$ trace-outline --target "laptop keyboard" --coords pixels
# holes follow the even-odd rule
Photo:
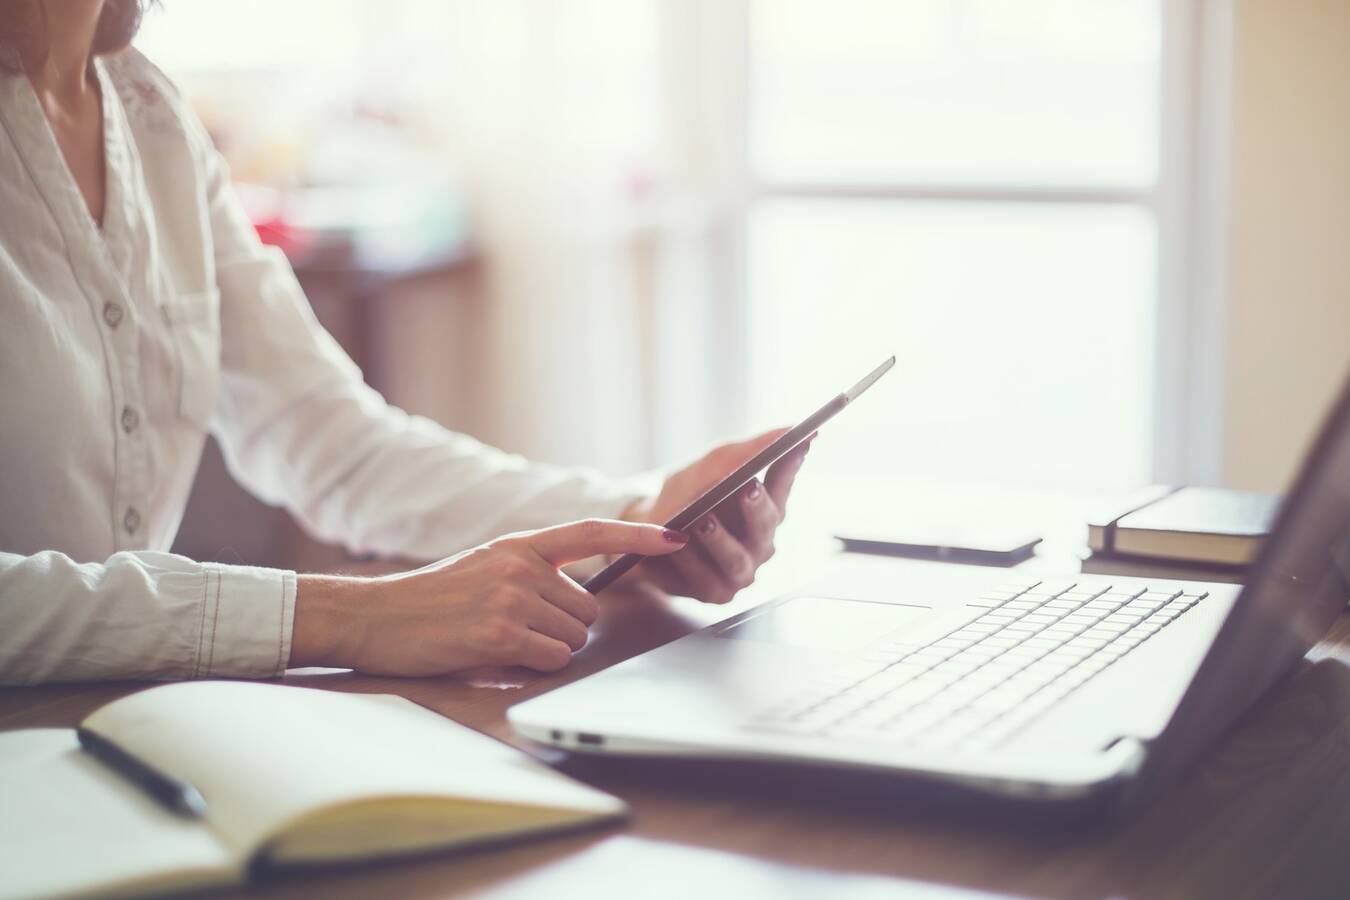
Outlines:
[[[1206,593],[1185,593],[1179,588],[1119,588],[1100,582],[1024,582],[1001,586],[966,604],[987,611],[939,638],[911,644],[901,632],[836,675],[762,711],[754,720],[755,727],[781,732],[889,742],[934,749],[990,750],[1007,741],[1047,710],[1191,609]]]

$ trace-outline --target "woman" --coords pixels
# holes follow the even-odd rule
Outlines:
[[[283,256],[261,245],[234,198],[223,162],[171,83],[129,45],[144,0],[8,0],[0,12],[0,421],[0,681],[15,683],[106,678],[267,677],[292,666],[332,665],[379,673],[426,676],[489,663],[557,670],[584,644],[598,604],[559,568],[594,555],[635,551],[650,555],[636,576],[668,591],[725,603],[767,558],[803,448],[733,498],[733,515],[709,516],[688,537],[656,526],[778,433],[716,449],[650,493],[585,472],[530,464],[387,406],[315,320]],[[261,498],[288,506],[313,532],[363,550],[441,560],[416,571],[384,578],[348,578],[199,563],[165,552],[174,538],[208,429],[218,438],[234,475]]]

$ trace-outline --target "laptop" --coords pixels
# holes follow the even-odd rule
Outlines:
[[[1083,800],[1106,795],[1141,796],[1195,759],[1320,640],[1350,600],[1350,388],[1348,381],[1316,439],[1245,586],[1126,577],[1010,578],[973,588],[897,579],[870,586],[865,596],[824,590],[785,596],[509,709],[508,718],[517,732],[537,742],[583,753],[696,757],[799,764],[897,774],[961,785],[980,794],[1049,801]]]

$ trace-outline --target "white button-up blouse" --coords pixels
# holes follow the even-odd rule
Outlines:
[[[289,654],[296,585],[294,572],[200,563],[167,552],[180,522],[207,431],[218,437],[233,475],[262,499],[288,507],[313,533],[360,550],[436,559],[503,533],[595,515],[616,515],[636,494],[590,472],[531,464],[388,406],[316,321],[283,255],[261,244],[231,193],[227,170],[203,130],[167,79],[134,49],[94,62],[102,97],[107,182],[105,221],[94,223],[25,76],[0,73],[0,550],[0,681],[13,683],[122,677],[271,676],[284,670]]]

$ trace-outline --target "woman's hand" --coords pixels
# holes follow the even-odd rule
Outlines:
[[[774,535],[785,514],[788,495],[809,448],[809,440],[769,468],[762,483],[756,478],[691,527],[691,545],[675,554],[644,562],[634,573],[670,593],[695,597],[708,603],[727,603],[739,590],[752,584],[759,567],[774,555]],[[748,440],[719,446],[691,465],[670,475],[657,497],[633,505],[622,516],[628,520],[657,523],[667,521],[696,498],[784,434],[789,429],[777,429]]]
[[[589,627],[599,614],[596,599],[558,569],[564,564],[599,554],[639,553],[654,556],[672,553],[689,543],[686,535],[654,525],[602,520],[587,520],[553,528],[510,535],[415,571],[369,579],[301,575],[298,582],[290,666],[342,666],[369,673],[413,676],[441,674],[482,665],[521,665],[544,671],[560,670],[587,641]]]

